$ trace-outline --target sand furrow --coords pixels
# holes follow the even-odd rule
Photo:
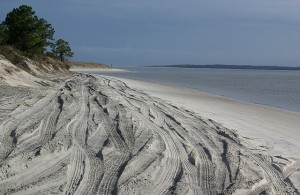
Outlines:
[[[180,172],[181,168],[178,152],[173,140],[170,137],[167,132],[162,129],[151,122],[148,118],[144,116],[145,112],[143,113],[138,112],[135,110],[137,109],[132,106],[132,104],[128,104],[128,102],[123,100],[124,96],[120,96],[116,97],[119,101],[123,102],[123,103],[128,109],[133,111],[134,113],[135,118],[138,118],[141,122],[146,124],[146,126],[149,126],[151,130],[158,134],[163,140],[165,144],[166,148],[163,155],[164,156],[162,160],[161,161],[161,168],[156,177],[156,180],[149,190],[144,192],[145,194],[149,193],[150,194],[161,194],[168,193],[169,189],[171,188],[173,184],[175,179]],[[110,84],[110,86],[116,86],[116,84]]]
[[[287,166],[287,168],[283,171],[283,175],[285,179],[286,178],[290,176],[290,175],[298,170],[300,170],[300,162],[299,160],[292,163],[292,164]]]
[[[48,104],[55,99],[55,93],[51,93],[47,98],[44,98],[39,101],[32,107],[24,111],[22,110],[12,114],[14,116],[4,121],[0,126],[0,147],[2,148],[0,151],[0,159],[2,159],[7,158],[7,157],[12,151],[16,145],[17,141],[17,136],[22,133],[27,126],[28,126],[28,116],[35,118],[30,122],[35,124],[38,119],[34,119],[37,118],[42,117],[39,113],[40,109],[44,110],[43,108]],[[21,127],[25,124],[27,124],[25,127]]]
[[[45,164],[38,162],[24,171],[16,175],[0,181],[0,192],[16,191],[18,189],[27,188],[30,184],[35,183],[41,182],[42,179],[46,178],[51,175],[55,174],[63,169],[68,162],[69,160],[69,155],[65,153],[61,154],[55,154],[52,156],[48,156],[47,158],[48,162]]]
[[[87,143],[88,138],[89,134],[88,132],[90,113],[90,103],[93,98],[90,98],[89,94],[90,94],[88,85],[90,81],[89,80],[82,83],[81,90],[81,98],[82,96],[81,108],[79,112],[71,123],[73,123],[67,126],[72,129],[68,130],[72,136],[73,144],[72,162],[70,167],[68,171],[69,175],[68,179],[67,186],[65,193],[70,194],[91,194],[96,192],[101,180],[103,173],[103,164],[99,158],[97,158],[96,153]]]
[[[170,188],[172,187],[174,180],[179,173],[181,168],[181,163],[179,159],[178,150],[172,139],[171,140],[169,134],[154,124],[149,121],[149,120],[139,113],[136,113],[135,116],[140,118],[141,121],[147,124],[151,129],[151,130],[156,132],[163,140],[165,144],[166,149],[163,155],[165,159],[160,161],[164,164],[161,164],[162,167],[159,172],[153,185],[149,191],[149,192],[146,191],[143,193],[148,194],[146,193],[153,194],[162,194],[167,193]]]
[[[70,165],[68,166],[67,183],[64,194],[74,194],[76,191],[82,179],[83,178],[85,165],[84,166],[85,160],[84,162],[85,158],[84,154],[81,153],[81,151],[78,146],[74,145],[72,149],[72,152],[70,160]]]
[[[252,156],[252,157],[264,171],[265,176],[267,181],[271,183],[271,187],[274,194],[289,194],[289,190],[287,185],[288,184],[284,183],[283,179],[275,169],[272,169],[268,162],[263,157],[255,155]]]

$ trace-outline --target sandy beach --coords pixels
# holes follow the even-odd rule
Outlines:
[[[1,85],[0,112],[0,194],[135,194],[298,194],[300,187],[300,164],[298,150],[299,133],[296,128],[299,123],[299,114],[235,101],[183,88],[124,79],[77,74],[55,82],[49,81],[49,86],[24,87],[6,84],[6,80],[12,83],[12,79],[4,79]]]
[[[234,130],[246,140],[257,146],[269,153],[275,151],[276,154],[281,153],[286,156],[291,157],[300,158],[300,113],[288,111],[271,107],[243,102],[191,89],[169,85],[128,79],[118,78],[117,79],[126,83],[131,87],[141,90],[152,96],[160,98],[178,107],[190,110],[198,114],[203,117],[216,121],[227,128]]]

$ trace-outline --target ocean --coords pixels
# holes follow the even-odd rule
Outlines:
[[[275,107],[291,111],[300,112],[300,71],[259,70],[239,70],[217,69],[203,69],[181,68],[165,68],[136,67],[132,68],[121,68],[127,70],[122,72],[93,72],[97,74],[148,81],[174,85],[184,87],[186,87],[237,100]]]

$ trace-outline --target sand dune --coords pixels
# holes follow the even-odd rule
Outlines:
[[[78,74],[74,78],[67,80],[59,86],[50,90],[43,90],[11,92],[4,98],[19,97],[17,105],[7,105],[1,96],[1,110],[10,109],[0,114],[0,194],[174,194],[299,194],[299,177],[300,161],[295,158],[287,158],[275,155],[268,155],[258,150],[253,150],[244,144],[239,135],[210,119],[204,118],[191,111],[182,109],[130,87],[126,84],[113,78],[95,77]],[[22,100],[16,93],[28,94]],[[6,86],[0,86],[8,90]]]
[[[18,67],[13,64],[0,55],[0,83],[5,83],[11,86],[19,86],[34,87],[49,86],[51,82],[50,82],[46,80],[35,77]]]

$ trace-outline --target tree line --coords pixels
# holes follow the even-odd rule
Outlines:
[[[5,20],[0,23],[0,45],[5,45],[12,46],[29,56],[36,55],[47,55],[58,59],[65,62],[68,58],[73,56],[74,54],[71,49],[68,42],[62,39],[59,39],[55,41],[54,36],[55,31],[51,24],[50,24],[44,19],[38,17],[32,7],[26,5],[22,5],[19,7],[14,9],[6,15]]]

